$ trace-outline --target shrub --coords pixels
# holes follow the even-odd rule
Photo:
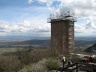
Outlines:
[[[4,66],[1,62],[0,65],[0,72],[4,72]]]
[[[5,56],[1,56],[0,59],[0,72],[16,72],[23,67],[32,63],[38,62],[39,61],[43,59],[44,58],[49,58],[54,56],[50,54],[52,53],[51,52],[50,49],[40,48],[36,49],[32,48],[24,48],[20,49],[18,49],[18,50],[11,53],[11,55],[9,51],[9,53],[10,55]],[[54,59],[55,60],[50,60],[47,62],[47,66],[49,70],[53,69],[57,69],[58,67],[57,61]],[[55,56],[56,58],[56,55]]]
[[[29,64],[32,63],[37,62],[42,59],[44,58],[48,58],[51,57],[49,49],[41,49],[43,48],[39,49],[40,48],[36,49],[29,49],[25,48],[21,50],[19,50],[17,51],[18,55],[18,59],[22,62],[21,63],[25,64]]]
[[[17,58],[12,56],[13,57],[9,56],[11,57],[7,56],[4,56],[6,57],[0,57],[0,72],[16,72],[17,71],[22,67],[20,62]]]
[[[48,70],[57,70],[59,67],[58,61],[55,59],[48,59],[50,60],[46,61],[46,66]]]

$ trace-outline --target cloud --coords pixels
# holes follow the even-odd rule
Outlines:
[[[63,13],[61,12],[65,11],[64,12],[69,10],[70,11],[74,12],[77,18],[82,19],[86,19],[86,23],[77,21],[75,25],[75,32],[77,33],[88,34],[89,32],[92,33],[96,33],[96,0],[82,0],[84,1],[80,0],[26,0],[29,5],[23,8],[24,7],[20,7],[16,9],[14,8],[10,13],[9,9],[4,8],[5,10],[4,12],[8,12],[7,13],[6,15],[5,14],[3,15],[3,12],[0,14],[3,16],[1,17],[6,16],[7,17],[7,16],[9,13],[8,19],[14,22],[3,21],[5,20],[1,21],[0,22],[0,34],[3,33],[7,34],[14,33],[12,34],[17,33],[22,33],[20,34],[24,33],[28,34],[28,33],[32,34],[35,33],[33,34],[40,33],[49,33],[50,31],[50,24],[47,24],[47,19],[50,13],[55,12]],[[39,2],[41,4],[39,5],[38,5]],[[36,2],[37,2],[38,2],[37,5]],[[16,18],[17,22],[15,20]],[[34,2],[35,4],[33,4]],[[18,13],[17,11],[18,9]],[[38,6],[35,6],[36,5]]]
[[[45,35],[45,34],[50,32],[50,27],[51,29],[50,24],[47,24],[47,17],[49,16],[48,9],[45,7],[35,7],[35,9],[32,5],[31,7],[21,9],[20,7],[21,10],[19,11],[21,12],[19,16],[18,16],[15,14],[12,15],[16,15],[17,17],[13,19],[13,16],[12,19],[12,21],[8,21],[11,20],[11,19],[8,18],[9,20],[0,20],[0,35],[2,35],[2,33],[6,34],[7,35],[11,35],[9,34],[13,35],[17,35],[15,34],[19,35],[17,34],[26,35],[32,35],[44,33],[41,35]],[[27,16],[24,15],[27,13]],[[20,21],[15,21],[15,20],[19,20]],[[23,17],[22,18],[22,19],[19,18]],[[25,16],[22,16],[23,15]]]
[[[34,0],[27,0],[28,4],[31,4],[33,1]]]
[[[58,10],[59,8],[59,11],[69,11],[67,10],[71,11],[75,12],[75,13],[77,17],[88,17],[93,16],[93,15],[96,11],[95,10],[96,4],[95,0],[82,0],[84,1],[78,0],[59,0],[61,1],[61,5],[60,3]]]
[[[75,24],[75,32],[77,33],[88,34],[92,35],[90,34],[94,33],[92,34],[96,33],[96,27],[93,21],[89,20],[85,23],[87,24]]]
[[[94,0],[82,0],[84,1],[78,0],[36,0],[39,2],[46,3],[46,5],[49,10],[61,12],[64,11],[69,11],[67,10],[75,12],[76,16],[79,17],[87,17],[94,16],[95,15],[96,17],[96,1]],[[57,8],[56,5],[54,3],[57,3]],[[59,2],[59,3],[58,4],[58,2]]]
[[[43,26],[37,25],[39,26],[34,27],[33,31],[36,32],[41,32],[45,33],[46,32],[50,32],[51,30],[51,29],[50,25],[47,24]]]
[[[40,2],[47,3],[49,1],[47,0],[37,0]]]
[[[96,0],[82,0],[84,1],[80,0],[37,0],[37,2],[41,3],[39,2],[44,3],[45,3],[48,9],[52,11],[53,12],[58,11],[56,12],[69,11],[67,10],[74,12],[75,12],[76,16],[79,17],[89,17],[94,16],[96,19],[95,15],[96,17]],[[27,0],[31,3],[34,1],[36,0],[34,0]],[[33,1],[31,2],[29,1]]]
[[[60,13],[68,11],[74,12],[76,17],[78,18],[76,19],[80,18],[78,19],[87,19],[85,20],[86,22],[87,23],[81,22],[81,25],[78,20],[76,25],[75,23],[75,33],[89,34],[93,34],[96,33],[96,0],[82,0],[84,1],[78,0],[50,0],[52,1],[48,0],[47,1],[46,3],[48,8],[50,8],[51,12],[53,9],[53,12],[57,12]],[[53,6],[51,5],[55,2],[57,2],[55,1],[60,2],[58,4],[58,8],[53,5]]]
[[[43,25],[38,25],[34,26],[31,22],[25,20],[24,22],[20,23],[9,23],[4,21],[0,21],[0,34],[5,33],[7,35],[9,35],[13,33],[13,35],[17,33],[17,34],[21,33],[20,34],[26,33],[24,34],[28,34],[28,32],[31,33],[32,33],[32,32],[36,34],[37,33],[46,33],[50,32],[51,28],[50,30],[50,25],[48,24],[46,24],[42,26]]]

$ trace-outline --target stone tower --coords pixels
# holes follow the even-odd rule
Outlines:
[[[49,22],[51,23],[51,46],[53,53],[60,54],[64,54],[69,55],[69,53],[73,52],[74,48],[74,27],[75,17],[74,19],[73,14],[68,11],[69,12],[59,14],[57,13],[51,15],[48,21]]]

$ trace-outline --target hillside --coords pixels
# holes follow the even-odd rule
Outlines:
[[[96,53],[96,42],[95,44],[91,46],[86,49],[85,48],[85,52],[94,53]]]

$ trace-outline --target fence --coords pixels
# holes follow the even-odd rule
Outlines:
[[[78,62],[74,63],[63,68],[59,68],[58,71],[63,72],[63,71],[67,72],[71,72],[75,70],[77,71],[75,72],[78,72]]]
[[[86,71],[92,72],[96,72],[96,65],[92,64],[83,64],[82,68],[81,69],[81,70]]]

